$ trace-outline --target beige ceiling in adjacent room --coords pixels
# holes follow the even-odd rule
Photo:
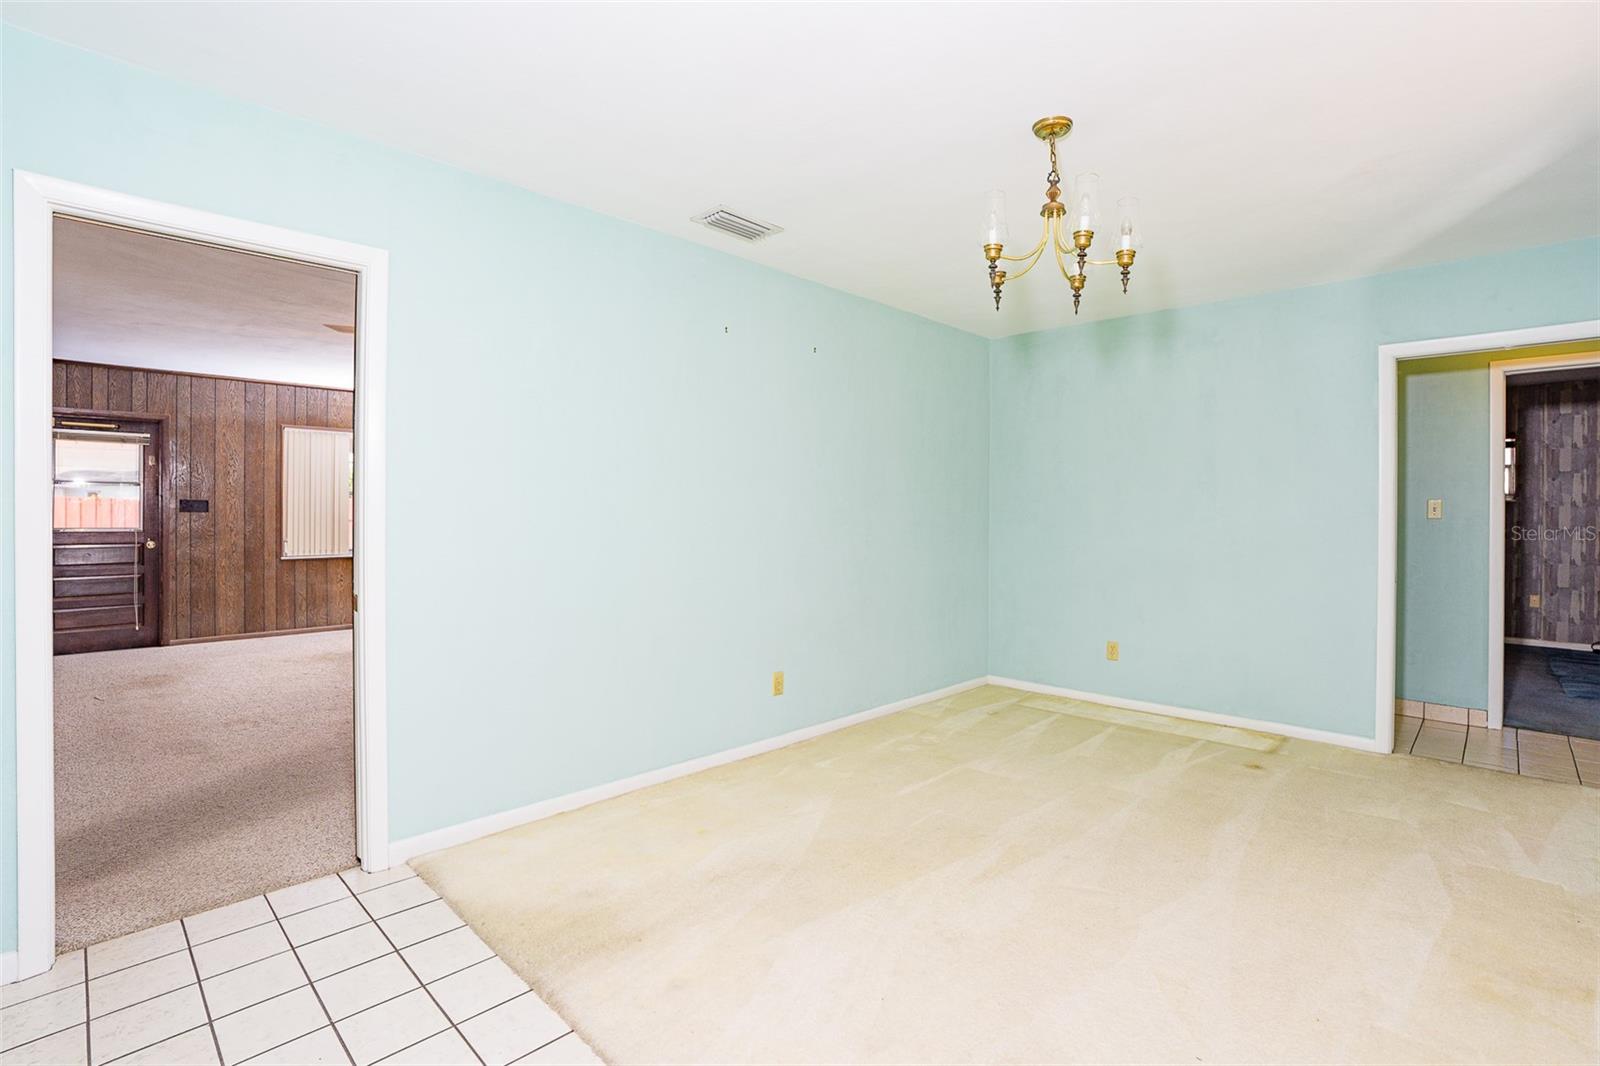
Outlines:
[[[10,3],[3,17],[17,26],[683,238],[984,335],[999,336],[1114,315],[1208,302],[1589,236],[1600,232],[1600,63],[1600,6],[1592,3],[856,3],[852,4]],[[1111,274],[1093,275],[1080,318],[1055,267],[1018,284],[995,313],[979,233],[986,191],[1007,190],[1013,240],[1035,233],[1048,160],[1029,126],[1055,113],[1077,122],[1060,149],[1063,178],[1097,170],[1108,210],[1125,194],[1140,196],[1146,240],[1126,298]],[[690,221],[719,203],[784,229],[751,245]],[[605,284],[607,247],[551,250],[580,259],[593,284]]]
[[[53,231],[54,357],[64,359],[343,389],[353,388],[356,277],[353,273],[184,241],[68,218],[57,218]]]

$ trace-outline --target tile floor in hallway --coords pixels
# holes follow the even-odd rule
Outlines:
[[[373,875],[352,869],[66,954],[49,973],[0,988],[0,1063],[299,1064],[422,1064],[595,1063],[601,1060],[408,866]]]
[[[1509,727],[1499,730],[1407,716],[1395,716],[1395,752],[1542,779],[1600,788],[1600,741]]]

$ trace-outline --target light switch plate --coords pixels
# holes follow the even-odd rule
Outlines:
[[[1542,599],[1540,594],[1530,594],[1528,598],[1530,608],[1536,609],[1541,607]]]
[[[1442,519],[1443,515],[1443,503],[1442,499],[1429,499],[1427,502],[1427,518],[1431,520]]]
[[[1119,661],[1120,649],[1118,641],[1106,641],[1106,659],[1109,661]]]

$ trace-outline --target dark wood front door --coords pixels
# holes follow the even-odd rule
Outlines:
[[[160,545],[160,423],[76,412],[55,415],[53,511],[54,651],[59,654],[145,646],[159,643]]]

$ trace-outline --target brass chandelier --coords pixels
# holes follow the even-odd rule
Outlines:
[[[984,249],[996,310],[1000,308],[1003,285],[1022,277],[1039,262],[1048,246],[1072,291],[1074,314],[1078,313],[1088,266],[1119,266],[1124,294],[1128,291],[1131,269],[1142,238],[1137,220],[1138,200],[1134,197],[1119,199],[1120,221],[1118,244],[1113,258],[1097,260],[1087,258],[1099,223],[1099,177],[1093,172],[1080,174],[1075,178],[1071,209],[1063,201],[1057,161],[1057,141],[1071,132],[1072,120],[1064,115],[1041,118],[1032,127],[1035,136],[1048,143],[1050,160],[1045,202],[1039,211],[1044,223],[1040,241],[1027,253],[1016,256],[1003,254],[1008,237],[1004,191],[991,191],[983,229]],[[1010,274],[999,266],[1002,261],[1027,264]],[[1068,269],[1075,259],[1076,270]]]

